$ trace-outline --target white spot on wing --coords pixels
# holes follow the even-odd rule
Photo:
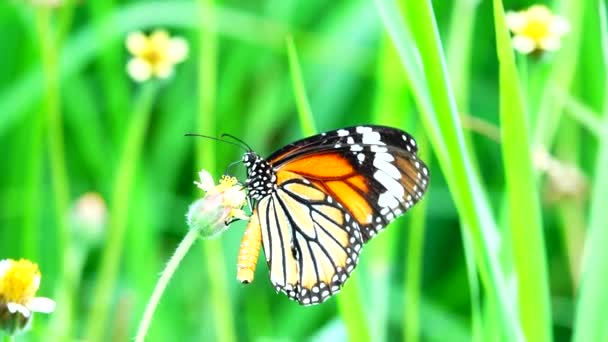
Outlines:
[[[397,167],[390,163],[382,159],[376,158],[374,158],[373,163],[374,166],[379,169],[383,171],[391,177],[395,179],[399,179],[401,178],[401,174],[397,168]]]
[[[381,170],[377,170],[374,174],[374,178],[384,186],[394,197],[399,198],[403,198],[405,192],[401,184],[394,179],[389,176],[388,174]]]
[[[351,151],[356,152],[363,151],[363,147],[362,146],[358,144],[355,144],[350,147],[350,149]]]
[[[339,129],[337,132],[338,136],[345,136],[349,135],[349,132],[347,130],[343,129]]]
[[[371,145],[370,149],[372,152],[379,153],[385,153],[389,150],[385,147],[375,146],[376,145],[372,146]]]
[[[378,199],[378,204],[384,209],[380,211],[382,215],[385,216],[390,212],[389,208],[395,208],[399,206],[399,202],[398,201],[392,194],[387,191],[381,194]]]
[[[362,134],[362,141],[364,144],[375,145],[384,145],[384,143],[380,140],[381,138],[380,133],[371,131]]]
[[[356,132],[362,134],[369,132],[372,132],[372,128],[371,127],[359,126],[360,127],[356,127]]]

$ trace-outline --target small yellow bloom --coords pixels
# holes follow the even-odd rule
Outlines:
[[[226,223],[236,219],[246,220],[248,217],[242,209],[246,202],[246,195],[244,190],[235,177],[223,176],[218,185],[215,185],[212,177],[209,172],[203,169],[199,173],[199,181],[194,182],[197,186],[205,192],[205,196],[194,203],[190,206],[187,216],[187,220],[188,224],[191,229],[198,229],[203,237],[208,238],[215,236],[227,228]]]
[[[508,12],[506,15],[506,22],[508,27],[514,34],[512,41],[514,49],[522,53],[527,54],[534,52],[551,51],[558,50],[561,46],[561,38],[570,31],[570,23],[563,17],[554,15],[545,5],[533,5],[526,10],[517,12]]]
[[[12,334],[17,330],[22,330],[28,323],[34,312],[49,313],[54,311],[56,305],[54,301],[48,298],[40,297],[34,297],[40,285],[41,275],[37,265],[27,260],[22,259],[18,261],[10,259],[0,260],[0,327]],[[15,327],[13,322],[21,322],[20,326]]]
[[[137,82],[143,82],[148,80],[153,77],[164,79],[172,75],[173,71],[175,65],[185,60],[188,54],[188,44],[183,38],[177,37],[170,37],[167,31],[161,30],[156,30],[148,36],[141,32],[133,32],[128,35],[126,41],[126,46],[128,50],[133,56],[127,65],[128,74]]]

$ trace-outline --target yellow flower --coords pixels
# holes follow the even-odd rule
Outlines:
[[[549,9],[543,5],[533,5],[526,10],[517,12],[508,12],[506,15],[506,22],[508,27],[514,34],[512,42],[514,49],[522,53],[527,54],[534,52],[549,51],[553,51],[558,50],[561,46],[561,38],[570,31],[570,24],[564,17],[553,15]]]
[[[187,222],[190,228],[199,230],[202,237],[209,238],[215,236],[227,228],[226,224],[235,219],[247,220],[249,218],[242,209],[246,202],[246,195],[242,185],[239,184],[236,178],[228,176],[223,176],[217,186],[209,172],[203,169],[199,173],[199,181],[194,182],[199,188],[206,192],[204,197],[198,200],[190,206],[187,216]]]
[[[185,60],[188,54],[188,44],[183,38],[177,37],[170,37],[167,31],[161,30],[156,30],[148,36],[141,32],[133,32],[128,35],[126,41],[126,46],[128,50],[133,56],[127,65],[127,70],[132,79],[138,82],[143,82],[148,80],[153,77],[164,79],[172,75],[173,71],[175,65]]]
[[[29,322],[34,312],[49,313],[54,312],[56,303],[51,299],[43,297],[34,297],[40,285],[41,275],[37,265],[27,260],[22,259],[18,261],[10,259],[0,260],[0,327],[12,334],[16,331],[24,329]],[[16,327],[15,322],[20,322]]]

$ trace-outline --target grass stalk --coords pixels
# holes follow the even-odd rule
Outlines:
[[[347,285],[343,287],[337,299],[340,313],[346,327],[349,340],[354,341],[368,341],[370,337],[362,301],[361,300],[361,291],[356,274],[353,274]],[[297,51],[292,41],[288,38],[287,43],[287,50],[291,71],[291,75],[294,88],[294,95],[298,104],[300,123],[302,133],[307,136],[311,135],[316,133],[314,129],[314,120],[305,89],[304,82],[301,76],[300,68],[297,56]]]
[[[504,17],[504,9],[500,0],[494,0],[494,15],[496,28],[497,50],[499,65],[500,99],[500,114],[503,157],[504,158],[507,188],[507,199],[509,206],[509,225],[513,240],[513,251],[517,281],[518,304],[524,334],[527,339],[533,341],[548,341],[552,340],[548,274],[539,198],[532,162],[529,126],[510,38]]]
[[[588,35],[583,32],[582,25],[583,21],[585,1],[566,1],[561,2],[563,13],[565,13],[571,24],[571,30],[562,43],[563,47],[556,56],[546,83],[552,86],[554,85],[564,90],[571,89],[577,66],[580,64],[579,58],[579,54],[581,42],[581,37]],[[535,122],[533,140],[534,144],[541,144],[548,147],[552,146],[554,140],[557,132],[563,111],[564,102],[562,97],[556,97],[551,91],[545,91],[540,102],[539,111]]]
[[[470,229],[477,267],[488,296],[497,303],[501,329],[507,339],[514,340],[523,340],[516,313],[510,301],[505,277],[500,265],[497,244],[500,244],[499,233],[480,181],[473,169],[471,158],[466,150],[462,128],[446,73],[442,50],[430,1],[407,2],[408,9],[416,22],[410,22],[410,27],[417,33],[415,42],[399,16],[399,11],[393,0],[376,0],[376,4],[385,25],[400,55],[405,74],[421,114],[421,118],[453,197],[460,216],[462,227]]]
[[[589,225],[585,247],[583,265],[574,326],[574,336],[573,341],[577,342],[588,341],[601,341],[608,340],[608,330],[604,319],[608,314],[608,295],[605,289],[605,277],[608,272],[608,250],[606,246],[608,242],[608,231],[605,226],[608,221],[608,212],[605,207],[606,199],[605,195],[608,190],[608,140],[604,134],[600,142],[598,150],[598,157],[596,162],[594,183],[589,214]],[[606,2],[602,0],[597,0],[598,12],[600,17],[601,37],[600,43],[604,65],[608,68],[608,19],[606,15]],[[608,132],[608,96],[605,96],[603,123],[604,130]],[[605,82],[604,89],[608,94],[608,86]]]
[[[141,321],[138,327],[135,339],[136,342],[142,342],[144,341],[152,320],[155,311],[166,288],[177,268],[185,256],[199,236],[199,231],[195,229],[190,229],[173,254],[162,273],[147,304]]]
[[[199,75],[199,104],[197,122],[198,131],[211,136],[215,136],[217,132],[216,108],[218,49],[218,39],[215,30],[217,24],[215,0],[198,0],[198,7],[200,20],[205,21],[207,25],[199,27],[199,40],[200,52],[198,61]],[[232,314],[232,301],[227,291],[227,285],[223,247],[220,239],[206,241],[202,249],[203,257],[206,260],[210,290],[211,305],[213,309],[216,329],[216,340],[223,342],[230,342],[236,340],[234,324],[234,318]],[[197,143],[197,164],[214,173],[217,169],[217,151],[215,142],[199,139]]]
[[[42,195],[42,177],[43,153],[44,127],[45,125],[43,113],[32,113],[32,122],[29,129],[26,134],[26,138],[29,142],[29,146],[26,148],[27,154],[23,165],[25,185],[24,186],[24,218],[23,229],[21,233],[22,245],[22,255],[31,260],[39,260],[40,222]]]
[[[472,123],[475,128],[482,128],[483,132],[488,133],[486,126],[477,124],[485,122],[474,116],[464,114],[471,112],[470,104],[471,70],[471,58],[475,25],[476,11],[479,4],[477,1],[459,0],[454,3],[450,20],[449,34],[447,42],[446,57],[447,68],[449,75],[451,87],[454,91],[454,99],[464,127]],[[471,319],[472,341],[483,341],[481,297],[477,268],[475,262],[475,251],[470,228],[464,228],[461,233],[469,287],[471,311]],[[480,168],[475,153],[471,130],[465,130],[464,134],[467,150],[474,168],[478,173]]]
[[[296,48],[292,36],[288,36],[286,39],[287,51],[289,58],[289,64],[296,103],[297,104],[301,130],[305,136],[309,136],[315,134],[316,130],[314,126],[314,121],[308,99],[306,94],[305,83],[302,76]]]
[[[390,310],[395,302],[391,297],[391,281],[399,270],[399,266],[395,264],[397,249],[403,245],[399,242],[403,232],[410,232],[413,218],[399,220],[391,224],[366,247],[366,256],[361,267],[366,276],[368,297],[365,302],[371,338],[380,341],[386,340],[389,333],[388,323],[390,314]],[[400,68],[399,57],[391,43],[389,37],[385,34],[382,39],[377,72],[379,83],[375,92],[371,123],[409,129],[412,127],[411,122],[404,113],[404,108],[411,107],[411,102],[407,97],[408,89],[399,72],[394,72]],[[406,259],[402,263],[407,264]]]
[[[63,123],[61,109],[60,80],[60,64],[59,46],[52,20],[52,11],[48,8],[39,8],[36,14],[38,35],[41,43],[41,55],[45,88],[46,92],[44,97],[46,120],[44,126],[46,130],[46,136],[51,174],[52,196],[56,226],[57,241],[55,246],[58,278],[57,297],[65,300],[64,305],[60,306],[57,314],[66,318],[58,328],[57,326],[59,336],[66,336],[71,329],[72,315],[72,302],[73,294],[67,278],[69,259],[67,251],[70,247],[70,239],[67,220],[70,197],[70,187],[68,179],[64,143]],[[38,245],[37,234],[30,230],[29,243]]]
[[[104,340],[104,328],[112,305],[114,284],[117,280],[127,224],[134,177],[143,146],[143,144],[151,113],[151,109],[159,89],[159,84],[155,82],[150,82],[142,86],[135,102],[133,115],[131,116],[117,166],[116,174],[112,187],[109,222],[106,245],[102,255],[99,276],[93,296],[93,302],[85,331],[87,340],[92,342]]]
[[[405,288],[404,341],[411,342],[421,341],[421,336],[420,332],[421,328],[420,322],[421,314],[420,306],[422,294],[422,279],[424,259],[424,247],[427,206],[427,200],[422,200],[415,208],[410,219],[410,223],[408,229],[407,254],[405,277]],[[430,150],[424,136],[417,135],[418,137],[419,155],[421,160],[430,160]]]

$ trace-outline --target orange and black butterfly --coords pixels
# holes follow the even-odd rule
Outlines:
[[[363,245],[396,218],[408,211],[426,192],[429,180],[429,172],[426,166],[417,156],[417,145],[412,135],[398,129],[381,126],[357,126],[323,133],[289,144],[265,159],[252,151],[245,153],[242,160],[247,169],[248,177],[246,183],[249,198],[253,203],[253,212],[241,244],[237,278],[245,284],[252,281],[261,242],[269,269],[270,280],[276,290],[284,293],[291,299],[305,305],[321,303],[338,292],[356,266]]]

